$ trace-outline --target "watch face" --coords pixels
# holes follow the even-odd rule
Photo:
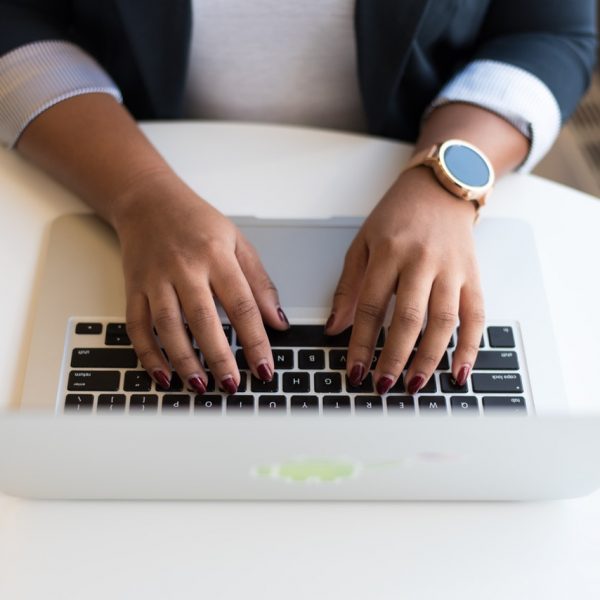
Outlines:
[[[446,147],[441,158],[451,176],[461,184],[470,187],[481,187],[485,186],[490,182],[491,174],[490,169],[483,157],[475,150],[465,145],[458,143],[453,143]]]

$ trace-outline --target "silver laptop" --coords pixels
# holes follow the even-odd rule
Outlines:
[[[401,381],[383,398],[375,393],[370,377],[357,389],[345,378],[345,354],[350,332],[328,339],[322,331],[346,250],[361,224],[357,219],[298,221],[234,219],[257,249],[276,284],[292,326],[288,333],[270,332],[276,370],[274,382],[267,384],[251,378],[236,337],[223,313],[223,323],[243,378],[237,395],[226,396],[212,385],[204,396],[193,395],[175,376],[170,389],[157,388],[140,367],[124,328],[125,300],[119,248],[114,233],[93,215],[71,215],[57,219],[52,226],[40,290],[20,410],[39,413],[36,418],[13,416],[2,420],[0,486],[2,490],[37,497],[104,498],[302,498],[374,499],[519,498],[566,496],[582,492],[583,486],[532,486],[539,478],[515,476],[481,486],[481,473],[515,468],[519,450],[527,456],[528,439],[538,431],[544,440],[557,427],[555,421],[544,430],[545,416],[564,412],[566,403],[540,269],[530,228],[518,220],[482,219],[475,230],[488,318],[477,362],[466,386],[458,389],[448,373],[456,332],[434,376],[417,396],[408,395]],[[151,464],[136,467],[131,458],[147,447]],[[26,453],[23,440],[39,449],[39,439],[47,443],[45,452]],[[539,473],[557,473],[534,460],[525,462]],[[465,457],[465,434],[474,463],[447,457]],[[19,442],[19,452],[2,452],[8,442]],[[487,453],[495,439],[506,452]],[[160,457],[160,450],[176,459],[176,468]],[[398,486],[398,473],[405,475],[409,464],[411,476]],[[587,478],[587,492],[600,482]],[[388,321],[379,336],[384,343]],[[480,480],[476,487],[469,473]]]

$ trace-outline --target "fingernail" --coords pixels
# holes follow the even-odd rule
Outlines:
[[[364,377],[365,371],[365,367],[360,363],[358,363],[353,366],[349,378],[352,385],[356,386],[360,385]]]
[[[262,363],[257,366],[257,371],[259,376],[261,380],[266,381],[271,381],[273,377],[272,371],[270,367],[267,363]]]
[[[281,307],[280,306],[277,310],[278,315],[281,321],[287,325],[289,328],[290,324],[289,321],[287,317]]]
[[[410,381],[407,387],[408,393],[412,395],[416,394],[423,386],[425,383],[425,377],[422,375],[415,375]]]
[[[461,387],[465,385],[467,381],[470,372],[471,366],[468,364],[464,364],[460,369],[457,376],[456,380],[456,384]]]
[[[325,330],[326,330],[332,327],[335,317],[334,313],[331,313],[325,325]]]
[[[386,376],[382,376],[378,381],[376,385],[376,390],[379,395],[385,395],[392,386],[394,382],[390,377]]]
[[[153,378],[158,385],[163,388],[170,388],[170,378],[161,370],[155,370],[152,374]]]
[[[191,388],[195,390],[199,394],[204,394],[206,391],[206,386],[202,380],[199,376],[193,376],[188,379],[188,383]]]
[[[226,376],[221,382],[221,387],[227,392],[232,395],[236,393],[237,391],[237,386],[232,376]]]

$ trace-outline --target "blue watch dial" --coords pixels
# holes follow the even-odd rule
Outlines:
[[[483,187],[489,183],[491,175],[489,167],[481,156],[477,152],[466,146],[459,144],[454,144],[447,147],[444,152],[443,159],[448,170],[453,177],[461,183],[471,187]]]

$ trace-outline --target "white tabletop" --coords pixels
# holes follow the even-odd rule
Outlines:
[[[600,597],[600,492],[586,498],[555,503],[487,504],[463,503],[327,503],[105,503],[29,502],[0,495],[0,599],[131,598],[235,598],[392,598],[583,599]],[[393,180],[408,155],[409,146],[367,137],[296,128],[216,123],[147,124],[143,129],[185,180],[226,214],[252,214],[264,217],[316,217],[366,214]],[[484,215],[520,217],[534,226],[570,403],[574,409],[594,409],[598,403],[597,376],[600,357],[600,312],[596,309],[600,290],[596,263],[600,257],[600,205],[594,198],[534,176],[511,175],[501,180]],[[0,362],[5,379],[0,401],[6,405],[19,399],[36,279],[49,222],[61,213],[85,210],[83,204],[11,153],[0,151],[0,271],[4,283],[0,300]]]

